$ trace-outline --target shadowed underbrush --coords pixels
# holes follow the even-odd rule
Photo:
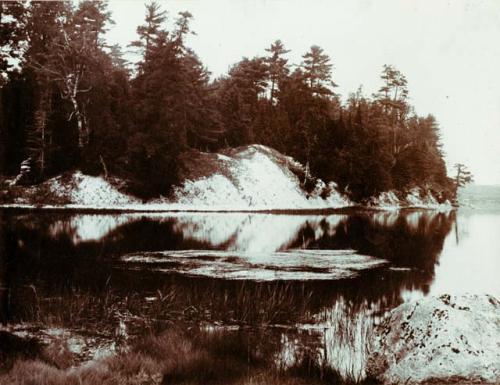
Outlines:
[[[237,333],[231,334],[214,331],[209,332],[196,329],[187,330],[171,329],[157,336],[147,336],[138,341],[126,352],[90,362],[83,366],[68,368],[64,355],[58,356],[54,354],[47,360],[47,353],[42,352],[28,357],[19,357],[0,377],[0,384],[25,385],[31,384],[42,385],[72,385],[101,384],[105,385],[172,384],[282,384],[286,385],[350,383],[341,380],[335,372],[320,367],[306,356],[302,361],[285,370],[280,370],[269,361],[272,355],[264,354],[253,345],[259,341]]]

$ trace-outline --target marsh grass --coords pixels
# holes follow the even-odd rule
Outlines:
[[[210,321],[219,321],[230,323],[253,325],[266,325],[276,323],[291,323],[301,321],[310,316],[309,309],[313,295],[313,290],[306,290],[305,286],[297,287],[289,283],[257,284],[249,282],[242,282],[230,288],[211,288],[207,290],[200,288],[183,294],[183,302],[187,303],[194,308],[204,311],[204,318]]]
[[[66,341],[53,341],[36,356],[20,356],[12,360],[11,370],[0,378],[0,384],[168,384],[341,384],[362,383],[353,366],[352,372],[332,365],[331,359],[320,358],[312,348],[287,367],[280,367],[276,361],[278,345],[270,340],[270,329],[287,325],[285,329],[293,326],[298,322],[314,322],[314,292],[305,286],[282,283],[265,284],[243,283],[224,285],[196,285],[189,290],[173,281],[168,284],[147,292],[118,291],[107,287],[103,290],[68,289],[56,291],[59,295],[48,295],[44,289],[32,286],[25,288],[24,301],[16,300],[24,306],[16,312],[18,318],[13,322],[29,322],[45,327],[61,327],[89,335],[100,335],[115,343],[115,355],[81,364],[82,359],[69,351]],[[341,324],[334,326],[335,332],[346,345],[356,338],[352,331],[358,326],[349,320],[355,315],[348,312],[339,314]],[[229,332],[226,326],[238,326],[239,332]],[[127,349],[116,348],[122,342]],[[255,336],[250,330],[260,330]],[[217,325],[207,329],[203,325]],[[326,344],[335,343],[325,339]]]
[[[264,356],[247,345],[252,342],[237,334],[232,335],[195,330],[172,329],[157,336],[146,336],[135,343],[128,352],[97,360],[76,368],[64,368],[63,364],[56,361],[49,362],[41,357],[27,359],[19,358],[8,372],[0,376],[0,385],[26,385],[30,384],[43,385],[80,385],[101,384],[105,385],[172,384],[214,384],[265,385],[339,384],[344,383],[336,373],[319,368],[315,362],[306,360],[285,371],[269,365]]]
[[[313,291],[287,284],[258,285],[249,283],[243,283],[230,287],[215,287],[195,286],[189,290],[174,283],[149,292],[119,291],[107,287],[102,290],[88,290],[74,288],[56,291],[58,295],[47,293],[42,289],[31,285],[12,295],[16,298],[12,322],[29,322],[47,326],[100,330],[107,333],[112,333],[120,321],[126,322],[132,334],[140,334],[157,332],[166,327],[175,323],[197,324],[202,321],[229,324],[260,326],[278,323],[291,323],[310,319],[309,309],[313,295]]]
[[[380,306],[375,304],[370,305],[367,301],[358,301],[354,303],[340,296],[337,300],[332,308],[325,310],[319,315],[319,319],[328,326],[324,334],[324,347],[326,366],[334,368],[337,372],[341,373],[343,378],[348,378],[352,383],[360,382],[366,377],[365,365],[369,352],[369,342],[372,338],[374,322]]]

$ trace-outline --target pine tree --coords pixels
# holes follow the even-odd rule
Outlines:
[[[55,74],[48,71],[51,65],[53,44],[60,36],[59,20],[66,16],[70,10],[65,3],[51,3],[33,2],[26,10],[25,36],[29,46],[23,58],[28,68],[34,69],[36,80],[37,105],[33,114],[32,123],[28,125],[26,149],[29,157],[35,179],[43,178],[50,161],[48,154],[51,150],[52,134],[49,124],[52,111],[53,85]]]
[[[390,65],[384,65],[381,77],[383,84],[376,98],[383,107],[385,112],[389,129],[392,133],[392,152],[394,157],[396,158],[401,149],[398,135],[401,131],[404,124],[404,120],[409,109],[407,102],[408,94],[406,77],[401,72]]]
[[[257,127],[263,99],[268,85],[268,70],[263,58],[257,57],[252,59],[245,58],[232,67],[227,78],[221,79],[217,82],[217,91],[219,99],[219,113],[221,114],[226,130],[225,139],[230,146],[238,146],[255,142]]]
[[[287,65],[288,61],[283,56],[290,52],[290,50],[286,50],[281,40],[277,40],[265,51],[270,54],[265,60],[268,65],[269,80],[271,85],[269,96],[269,100],[272,106],[275,102],[275,96],[278,86],[289,73],[289,69]]]
[[[463,187],[467,184],[472,183],[474,180],[472,173],[468,170],[467,166],[461,163],[458,163],[453,166],[456,170],[456,175],[454,179],[455,189],[455,197],[456,197],[458,189],[458,188]]]
[[[130,45],[137,48],[142,59],[138,64],[139,75],[145,70],[145,68],[153,58],[155,53],[166,41],[167,33],[164,28],[163,25],[166,20],[166,12],[161,10],[160,6],[155,0],[146,5],[146,10],[145,23],[137,27],[138,40],[132,42]]]
[[[330,62],[330,58],[321,47],[314,45],[310,47],[310,51],[303,55],[303,61],[301,66],[305,76],[308,80],[310,88],[315,95],[333,95],[332,88],[337,86],[332,80],[332,76],[331,71],[333,66]]]

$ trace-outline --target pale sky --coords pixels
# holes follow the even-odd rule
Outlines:
[[[281,39],[291,52],[288,56],[291,63],[299,63],[302,55],[314,44],[321,46],[334,62],[333,79],[339,86],[336,90],[345,98],[362,84],[367,97],[377,91],[380,85],[379,75],[384,64],[392,64],[407,76],[411,102],[419,115],[433,114],[440,124],[447,163],[451,165],[457,162],[465,163],[474,174],[477,184],[500,184],[500,0],[300,0],[168,0],[159,2],[173,19],[179,11],[189,10],[193,15],[192,29],[198,34],[190,38],[189,43],[215,77],[226,73],[229,67],[244,56],[251,57],[265,54],[265,50],[275,39]],[[111,0],[110,6],[116,23],[107,34],[109,43],[120,43],[124,48],[137,37],[135,29],[144,19],[144,1]]]

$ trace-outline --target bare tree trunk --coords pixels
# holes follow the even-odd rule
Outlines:
[[[45,159],[46,123],[46,119],[47,113],[45,109],[45,95],[44,97],[45,92],[43,92],[39,105],[35,113],[34,122],[35,120],[35,135],[39,136],[39,148],[34,148],[35,151],[38,152],[38,159],[40,175],[43,177],[45,170]]]
[[[78,135],[78,147],[81,149],[85,147],[88,143],[88,133],[86,125],[84,113],[82,111],[79,105],[77,98],[78,93],[82,91],[79,89],[81,77],[80,73],[77,72],[76,74],[71,74],[67,75],[65,80],[66,84],[66,95],[70,100],[73,107],[73,111],[69,119],[74,115],[77,121]]]
[[[100,161],[103,168],[104,174],[104,178],[107,179],[108,179],[108,170],[105,163],[103,158],[102,155],[99,155]]]
[[[396,156],[397,154],[396,137],[396,124],[393,124],[393,155]]]
[[[274,102],[274,96],[275,84],[275,80],[273,77],[271,85],[270,99],[271,105],[272,106]]]
[[[34,121],[33,128],[30,133],[29,142],[29,147],[30,159],[37,165],[40,178],[44,176],[47,164],[47,141],[51,136],[47,128],[48,118],[50,114],[51,104],[51,94],[48,82],[46,82],[42,84],[42,90],[40,94],[38,104],[34,116]],[[25,178],[32,172],[31,168],[31,164],[25,163],[21,167],[21,178]]]
[[[457,172],[455,180],[455,187],[453,197],[455,201],[457,198],[458,193],[458,189],[460,185],[460,177],[462,170],[462,168],[460,164],[458,164],[457,168]]]
[[[75,115],[77,121],[78,135],[78,147],[80,148],[84,148],[87,143],[85,124],[83,115],[80,111],[76,97],[72,95],[70,95],[70,99],[72,103],[74,111],[74,115]]]

